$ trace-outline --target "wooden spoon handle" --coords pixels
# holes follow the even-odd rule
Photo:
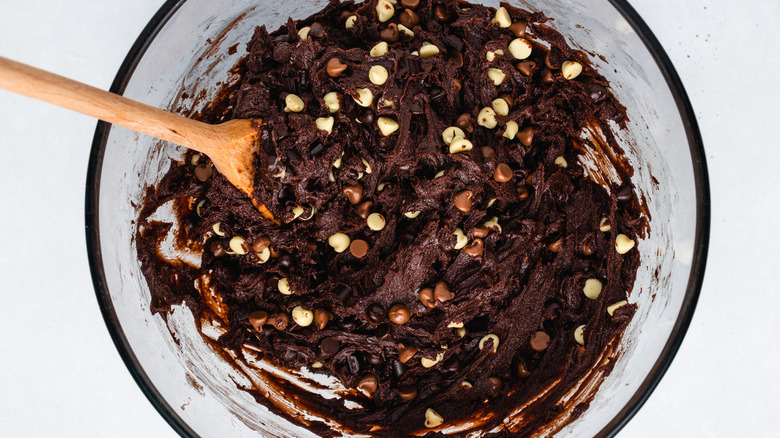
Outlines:
[[[219,133],[214,126],[186,118],[82,83],[2,57],[0,57],[0,87],[9,91],[57,105],[114,124],[199,151],[208,155],[212,152],[211,147]]]

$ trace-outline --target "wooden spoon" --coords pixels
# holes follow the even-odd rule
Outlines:
[[[253,156],[259,149],[257,128],[262,121],[239,119],[213,125],[189,119],[55,74],[4,58],[0,56],[0,88],[60,106],[114,124],[195,150],[208,156],[221,174],[234,186],[248,195],[264,217],[273,220],[273,214],[253,196],[253,185],[254,177]]]

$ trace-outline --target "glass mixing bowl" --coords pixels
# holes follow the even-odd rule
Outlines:
[[[554,19],[551,25],[568,38],[570,44],[592,54],[591,61],[611,83],[613,91],[628,110],[628,131],[620,131],[618,140],[636,170],[632,180],[648,207],[651,235],[638,244],[642,262],[629,301],[638,304],[638,310],[621,341],[619,359],[598,389],[587,412],[561,430],[559,436],[607,436],[616,434],[646,400],[671,362],[689,325],[703,278],[709,231],[709,193],[704,151],[692,109],[678,77],[655,37],[625,0],[509,0],[513,6],[542,11]],[[179,308],[166,320],[150,311],[150,293],[135,252],[134,230],[146,187],[157,184],[172,159],[181,159],[184,149],[101,122],[94,137],[87,180],[86,207],[87,242],[95,290],[109,331],[128,368],[145,394],[171,426],[183,436],[257,437],[259,431],[270,437],[310,436],[314,434],[269,412],[236,385],[246,384],[246,376],[232,368],[202,338],[188,309]],[[323,8],[327,0],[234,2],[229,0],[183,0],[167,2],[149,23],[126,58],[110,90],[160,108],[194,110],[214,96],[220,85],[235,79],[229,71],[246,52],[246,44],[256,26],[264,24],[270,29],[276,29],[290,17],[302,19]],[[491,0],[483,3],[497,8],[499,2]]]

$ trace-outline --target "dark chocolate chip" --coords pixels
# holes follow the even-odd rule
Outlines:
[[[423,106],[420,100],[415,100],[412,104],[410,108],[410,112],[415,115],[423,114],[424,110],[423,111]]]
[[[394,377],[397,379],[401,378],[407,370],[407,367],[399,361],[397,360],[392,360],[391,363],[391,367]]]
[[[415,235],[410,232],[406,231],[406,232],[401,233],[398,238],[399,242],[404,245],[409,245],[413,243],[415,239]]]
[[[416,398],[418,393],[415,387],[409,385],[405,385],[398,388],[399,393],[399,397],[404,401],[410,401]]]
[[[488,380],[490,386],[491,394],[494,398],[501,394],[500,393],[502,388],[503,388],[503,381],[499,378],[494,376],[490,376]]]
[[[628,201],[632,199],[632,193],[633,191],[631,185],[627,184],[623,184],[615,191],[615,195],[617,200],[623,202]]]
[[[212,176],[213,172],[213,168],[210,164],[204,163],[200,163],[195,167],[194,172],[196,177],[199,181],[204,182]]]
[[[456,359],[455,357],[448,360],[443,364],[442,369],[443,371],[452,373],[456,373],[460,371],[461,369],[461,364],[457,357]]]
[[[525,185],[520,185],[522,186],[517,187],[518,200],[522,201],[528,198],[530,194],[530,193],[528,189]]]
[[[598,102],[606,97],[607,91],[606,87],[596,83],[592,83],[588,85],[587,90],[591,99],[595,102]]]
[[[283,313],[279,313],[269,317],[267,322],[272,325],[277,329],[281,331],[285,330],[289,323],[289,318],[287,314]]]
[[[526,362],[525,361],[521,359],[518,363],[517,368],[518,375],[523,378],[528,378],[531,374],[531,372],[527,366]]]
[[[290,268],[294,263],[294,261],[295,261],[293,256],[289,254],[284,254],[279,257],[278,262],[279,267],[286,269]]]
[[[323,355],[327,357],[332,356],[339,352],[340,346],[340,342],[336,339],[332,337],[327,337],[321,341],[320,346],[320,350]]]
[[[220,257],[225,255],[226,254],[226,250],[224,246],[220,240],[214,240],[210,245],[210,250],[214,256],[215,257]]]
[[[445,37],[444,41],[447,46],[452,48],[460,52],[464,51],[465,46],[463,41],[455,35],[450,34]]]
[[[565,56],[563,52],[560,48],[553,46],[550,50],[545,57],[545,65],[549,68],[555,70],[560,69],[562,64],[565,59]]]
[[[492,148],[488,146],[482,146],[480,149],[480,153],[481,151],[483,157],[486,161],[490,161],[496,158],[495,150]]]
[[[353,289],[349,286],[342,284],[338,284],[333,291],[333,293],[342,303],[346,303],[348,299],[352,297]]]
[[[374,111],[370,108],[363,108],[357,116],[357,120],[365,125],[370,125],[374,123],[375,117]]]
[[[290,60],[291,54],[291,47],[289,43],[284,42],[279,44],[274,48],[273,55],[274,60],[280,63],[286,63]]]
[[[371,213],[371,208],[373,204],[371,201],[366,201],[357,206],[357,212],[359,216],[363,219],[367,219],[367,218]]]
[[[324,146],[321,142],[317,141],[311,147],[309,151],[309,152],[312,157],[318,157],[322,154],[324,150]]]
[[[320,39],[325,36],[325,32],[321,25],[319,27],[315,22],[310,28],[308,35],[308,37],[315,39]]]
[[[466,132],[470,133],[473,132],[474,128],[472,123],[470,114],[466,113],[461,114],[455,122],[455,126],[461,129]]]
[[[382,358],[380,356],[373,354],[369,354],[366,358],[366,362],[371,365],[376,366],[380,366],[383,362]]]
[[[347,364],[350,372],[354,375],[358,374],[362,368],[361,362],[363,361],[355,353],[347,357]]]
[[[369,321],[374,324],[378,324],[382,322],[386,319],[386,315],[384,307],[378,303],[371,303],[366,311],[366,316]]]

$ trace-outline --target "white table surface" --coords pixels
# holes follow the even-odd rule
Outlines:
[[[712,233],[706,277],[695,317],[675,361],[647,403],[621,433],[619,437],[780,437],[775,425],[780,398],[780,383],[776,377],[780,368],[780,242],[776,224],[780,209],[780,173],[776,172],[780,107],[780,32],[780,2],[773,0],[630,0],[668,52],[686,87],[701,126],[710,173],[712,194]],[[87,259],[84,228],[84,187],[89,153],[96,122],[89,118],[0,90],[0,264],[0,435],[10,437],[177,436],[141,393],[119,357],[105,327],[92,286]],[[0,54],[107,89],[134,40],[163,2],[159,0],[22,1],[0,0]]]

